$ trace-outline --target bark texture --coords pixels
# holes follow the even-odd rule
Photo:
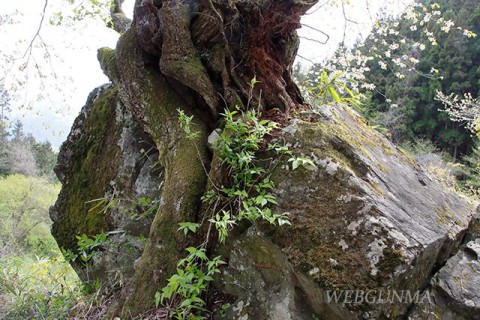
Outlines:
[[[256,108],[265,109],[278,108],[284,112],[304,103],[301,94],[291,78],[291,69],[299,44],[296,29],[300,27],[300,16],[318,1],[278,0],[248,1],[178,0],[176,1],[137,1],[133,26],[138,36],[141,49],[150,55],[151,63],[158,64],[159,69],[164,76],[178,81],[194,91],[204,105],[203,109],[214,119],[219,111],[226,107],[240,106],[246,108],[249,100]],[[253,95],[254,101],[250,101],[252,97],[249,84],[254,75],[260,82]]]
[[[104,70],[118,90],[121,101],[136,118],[155,143],[159,153],[159,161],[165,172],[160,208],[152,224],[150,236],[131,282],[118,301],[115,312],[126,317],[132,317],[151,307],[155,292],[160,290],[166,283],[166,279],[173,273],[185,244],[177,232],[177,223],[181,221],[196,221],[201,197],[206,185],[206,175],[198,156],[208,165],[209,157],[205,142],[207,132],[216,126],[217,116],[224,108],[238,107],[242,109],[255,108],[262,110],[277,108],[285,112],[302,105],[304,101],[291,76],[291,69],[299,43],[296,30],[300,25],[300,16],[318,1],[279,0],[259,1],[245,1],[185,0],[167,1],[137,0],[131,28],[120,38],[115,51],[104,49],[99,51],[99,59]],[[202,133],[195,144],[185,139],[178,125],[177,112],[178,107],[195,116],[196,126]],[[249,84],[255,76],[260,83],[252,89]]]

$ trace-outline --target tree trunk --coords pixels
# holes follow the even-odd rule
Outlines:
[[[207,133],[217,126],[218,114],[226,108],[238,107],[244,110],[254,108],[262,111],[278,108],[285,113],[303,105],[304,101],[291,76],[291,68],[298,48],[299,40],[295,30],[300,27],[300,17],[319,0],[259,0],[255,1],[213,0],[136,0],[132,26],[120,39],[115,52],[105,49],[99,50],[99,59],[103,69],[118,89],[122,101],[152,137],[160,154],[159,160],[165,169],[165,179],[160,207],[152,225],[148,242],[132,281],[116,305],[116,313],[121,313],[126,319],[152,308],[155,292],[161,290],[169,276],[175,271],[176,264],[185,246],[184,239],[177,231],[179,221],[198,221],[200,199],[206,187],[206,175],[199,157],[208,165],[209,155],[206,146]],[[195,116],[194,124],[201,134],[195,142],[186,140],[178,123],[177,108]],[[253,89],[249,84],[254,77],[260,82]]]
[[[137,1],[133,26],[138,36],[140,49],[151,55],[151,62],[157,64],[162,74],[168,78],[175,79],[194,91],[201,100],[198,104],[214,118],[219,110],[237,105],[245,108],[249,98],[249,82],[255,76],[260,82],[254,93],[256,107],[267,109],[278,108],[284,111],[303,104],[303,100],[291,77],[291,69],[298,47],[299,41],[295,30],[300,27],[300,17],[317,1],[281,0],[246,1],[185,0],[176,1]]]

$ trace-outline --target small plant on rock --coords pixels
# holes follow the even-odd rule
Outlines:
[[[271,224],[281,226],[290,223],[286,214],[274,213],[270,207],[277,204],[276,198],[273,192],[274,184],[269,177],[272,159],[259,159],[260,151],[268,151],[281,155],[286,154],[291,156],[292,168],[315,166],[311,159],[304,157],[294,157],[287,147],[268,143],[267,138],[278,126],[274,121],[262,119],[258,113],[252,110],[243,113],[228,110],[223,114],[226,124],[215,144],[214,149],[224,175],[219,181],[211,181],[212,187],[202,198],[203,203],[208,206],[207,219],[209,223],[206,238],[200,246],[187,248],[188,255],[177,263],[177,274],[169,278],[167,286],[155,295],[157,308],[161,303],[170,313],[170,317],[177,319],[205,319],[206,303],[203,297],[214,274],[219,273],[219,267],[225,263],[219,255],[212,259],[207,256],[207,246],[213,227],[217,231],[219,244],[225,243],[231,230],[241,221],[254,222],[258,220],[265,220]],[[189,139],[194,139],[199,135],[192,127],[192,117],[178,109],[180,125]],[[181,222],[178,229],[186,236],[191,233],[197,233],[202,225],[192,222]]]

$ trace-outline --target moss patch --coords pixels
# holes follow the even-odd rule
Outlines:
[[[103,206],[92,209],[98,202],[87,203],[93,200],[103,198],[107,192],[111,190],[110,182],[116,175],[115,168],[119,166],[120,149],[117,145],[118,129],[114,126],[115,120],[115,105],[117,97],[116,89],[110,88],[103,91],[87,112],[88,116],[83,121],[83,130],[81,135],[66,142],[61,151],[71,155],[69,165],[65,174],[69,179],[64,184],[57,203],[60,207],[56,208],[60,214],[58,221],[53,224],[52,232],[61,247],[72,249],[76,248],[76,240],[75,235],[86,234],[90,236],[111,230],[111,222],[109,217],[102,212]]]
[[[262,225],[262,230],[266,231],[270,238],[283,249],[294,266],[304,273],[309,274],[323,289],[374,289],[388,281],[393,271],[406,261],[399,251],[389,249],[392,244],[387,235],[375,235],[367,226],[368,216],[375,217],[379,214],[373,207],[363,200],[366,195],[349,182],[352,177],[363,178],[373,171],[367,164],[377,163],[370,159],[372,152],[378,153],[377,148],[392,149],[379,134],[361,124],[355,135],[351,130],[356,130],[346,126],[345,121],[339,119],[337,123],[312,123],[302,122],[295,126],[296,132],[286,141],[308,156],[321,160],[329,158],[340,165],[333,175],[318,165],[318,172],[306,170],[302,168],[292,171],[285,171],[285,162],[277,166],[272,175],[272,179],[280,190],[279,198],[282,212],[289,212],[292,225],[279,228]],[[369,244],[381,237],[385,238],[387,246],[376,266],[379,270],[376,276],[371,275],[371,263],[366,254],[370,252]],[[369,180],[369,185],[374,196],[384,198],[386,193],[381,184]],[[377,166],[379,172],[387,174],[387,166],[381,163]]]
[[[115,50],[114,50],[110,48],[104,47],[97,50],[97,58],[103,71],[105,75],[109,77],[111,80],[116,79],[119,77],[119,73],[116,61],[116,55]]]

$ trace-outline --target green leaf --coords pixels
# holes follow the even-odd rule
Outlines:
[[[160,292],[156,292],[155,295],[155,307],[158,308],[160,303],[162,299],[162,294]],[[171,294],[170,295],[171,297]]]
[[[14,295],[17,295],[17,293],[12,286],[8,284],[2,279],[0,279],[0,283],[2,283],[2,284],[7,291],[8,291]]]
[[[192,254],[197,252],[197,249],[194,247],[189,247],[185,249],[187,251]]]
[[[198,223],[184,222],[180,222],[179,225],[178,231],[183,231],[185,236],[187,235],[189,231],[193,233],[194,233],[199,229],[200,225]]]
[[[332,83],[333,83],[339,78],[345,74],[345,72],[340,72],[338,73],[332,77],[333,78],[329,81]]]
[[[196,255],[201,259],[204,260],[208,260],[207,256],[206,256],[204,251],[197,251]]]
[[[295,170],[299,167],[300,163],[300,161],[298,160],[294,160],[292,164],[292,169]]]
[[[181,303],[180,308],[184,308],[190,306],[192,304],[192,300],[190,299],[186,299]]]
[[[330,94],[334,100],[335,102],[340,103],[342,102],[342,100],[333,86],[329,86],[328,89],[328,90]]]

